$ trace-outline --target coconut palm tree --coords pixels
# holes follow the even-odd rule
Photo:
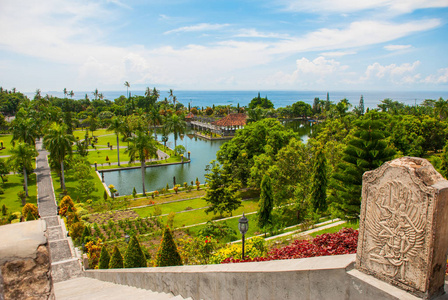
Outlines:
[[[64,88],[63,91],[65,99],[68,94],[67,88]]]
[[[29,197],[28,190],[28,180],[27,182],[28,177],[27,170],[32,170],[33,166],[32,164],[34,159],[38,154],[34,147],[27,144],[23,142],[20,142],[13,148],[11,150],[12,155],[8,158],[15,170],[23,172],[25,193],[26,197]],[[25,205],[24,200],[22,200],[22,205]]]
[[[12,142],[13,147],[16,141],[25,143],[29,145],[34,146],[35,144],[35,140],[39,135],[38,125],[35,119],[29,118],[30,117],[20,118],[16,117],[12,122],[11,130],[13,134]]]
[[[65,155],[72,155],[72,145],[75,140],[74,136],[66,133],[66,128],[65,124],[59,125],[57,123],[53,123],[49,128],[44,138],[44,144],[47,150],[50,151],[50,159],[51,159],[60,166],[61,189],[65,191],[64,163]]]
[[[75,95],[72,89],[68,94],[72,99],[74,95]]]
[[[153,106],[152,106],[149,111],[147,115],[149,122],[153,127],[154,137],[156,140],[156,125],[162,124],[161,123],[162,121],[162,117],[157,109]]]
[[[177,140],[180,134],[184,134],[187,125],[186,124],[182,117],[178,116],[177,114],[173,114],[172,116],[167,118],[165,125],[167,133],[168,132],[172,132],[174,135],[174,144],[176,148]]]
[[[154,141],[152,137],[145,132],[137,131],[135,136],[128,138],[129,145],[127,150],[125,151],[129,153],[130,160],[130,164],[134,162],[138,159],[141,164],[142,185],[143,191],[143,195],[146,196],[145,185],[145,163],[147,158],[152,157],[156,157],[157,153],[157,149]]]
[[[127,95],[129,98],[129,92],[130,84],[127,80],[126,82],[125,80],[124,85],[127,89]]]
[[[117,143],[117,152],[118,166],[120,166],[119,145],[119,136],[121,132],[122,134],[123,128],[123,123],[124,121],[122,117],[120,116],[116,116],[112,118],[110,126],[108,127],[108,131],[114,131],[115,135],[116,133]]]
[[[91,93],[94,95],[96,101],[98,99],[99,93],[98,89],[95,89],[95,91]]]

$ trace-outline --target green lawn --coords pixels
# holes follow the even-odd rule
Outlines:
[[[3,143],[3,146],[5,149],[0,150],[0,156],[7,155],[11,155],[10,149],[12,148],[11,139],[12,141],[12,135],[10,134],[6,135],[0,135],[0,141],[4,142]]]
[[[315,232],[310,234],[312,237],[316,237],[317,235],[321,235],[327,233],[335,233],[339,231],[343,228],[348,228],[359,229],[359,221],[355,223],[346,223],[336,226],[330,228]]]
[[[17,195],[18,191],[23,191],[23,175],[6,175],[8,181],[4,183],[0,183],[0,185],[4,190],[4,194],[0,195],[0,205],[1,207],[4,203],[10,212],[22,211],[21,199],[20,201]],[[30,198],[27,199],[27,203],[37,204],[37,198],[36,175],[31,173],[28,180],[28,186]]]
[[[206,207],[207,205],[206,201],[202,198],[193,199],[189,200],[170,203],[162,204],[157,205],[161,208],[162,214],[167,214],[171,212],[178,212],[186,210],[188,208],[193,209],[197,208]],[[149,207],[137,208],[133,210],[141,217],[147,217],[154,214],[154,205]]]
[[[75,201],[79,198],[82,202],[88,199],[85,195],[79,193],[76,188],[80,184],[75,176],[71,170],[65,172],[66,187],[67,191],[71,198]],[[100,180],[96,174],[94,168],[89,169],[93,178],[91,180],[95,185],[96,191],[92,193],[90,199],[96,201],[102,198],[104,193],[104,188]],[[52,171],[51,174],[53,182],[53,185],[55,192],[56,199],[59,200],[59,196],[62,192],[60,183],[60,179],[56,172]]]

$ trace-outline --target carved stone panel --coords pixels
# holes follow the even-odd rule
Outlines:
[[[432,166],[428,161],[418,158],[404,157],[392,161],[371,172],[366,172],[363,177],[362,204],[361,208],[360,227],[357,256],[357,268],[378,278],[398,286],[419,296],[428,297],[443,292],[444,264],[448,247],[447,229],[448,197],[448,183]]]

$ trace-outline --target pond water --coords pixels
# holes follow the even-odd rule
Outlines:
[[[220,147],[227,140],[218,140],[212,141],[196,137],[191,134],[185,134],[183,140],[177,139],[177,145],[183,145],[186,149],[185,157],[190,150],[191,156],[191,163],[176,165],[154,167],[146,168],[145,182],[146,190],[151,191],[158,190],[165,187],[168,183],[171,189],[173,186],[173,177],[176,176],[176,183],[183,185],[184,181],[191,185],[191,181],[195,182],[197,177],[201,184],[205,183],[205,168],[211,161],[216,159],[216,153]],[[120,195],[128,195],[132,194],[133,188],[136,188],[137,193],[142,193],[141,171],[139,167],[138,169],[130,169],[103,173],[107,185],[113,184]],[[286,122],[284,125],[291,128],[302,136],[302,139],[305,143],[311,131],[311,124],[307,122],[300,122],[294,121],[292,122]],[[174,135],[170,134],[167,146],[174,150]],[[158,135],[158,140],[161,141],[161,135]]]

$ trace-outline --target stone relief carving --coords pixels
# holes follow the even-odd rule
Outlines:
[[[409,268],[408,264],[412,264],[416,260],[411,259],[416,256],[422,249],[425,241],[426,211],[425,201],[417,201],[421,196],[418,191],[412,189],[398,181],[391,181],[379,188],[371,191],[373,195],[376,199],[370,203],[368,209],[370,213],[370,217],[365,220],[366,230],[371,237],[373,242],[367,250],[369,264],[375,269],[374,263],[378,265],[385,275],[392,277],[404,282],[408,282],[406,274]]]

